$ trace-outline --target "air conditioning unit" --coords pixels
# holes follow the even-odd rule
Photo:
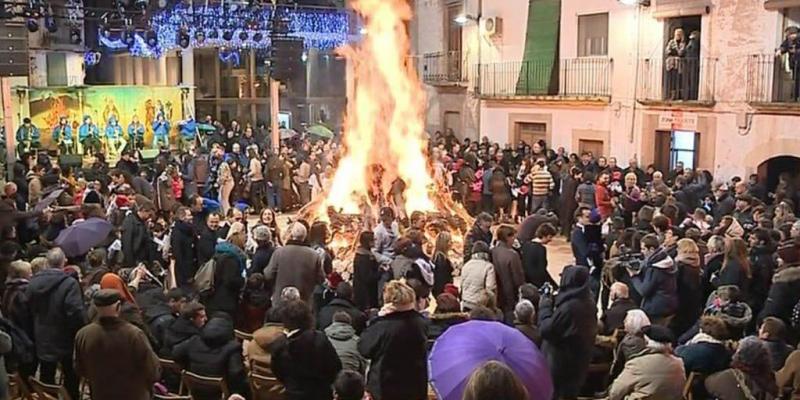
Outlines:
[[[483,33],[487,36],[491,38],[498,37],[502,35],[503,29],[503,19],[500,17],[488,17],[483,20]]]

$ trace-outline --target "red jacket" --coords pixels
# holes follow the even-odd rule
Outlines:
[[[605,185],[597,184],[595,186],[595,203],[598,211],[603,219],[607,218],[611,215],[613,211],[613,207],[609,190]]]

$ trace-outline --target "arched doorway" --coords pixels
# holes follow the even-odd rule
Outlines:
[[[792,156],[776,156],[768,159],[759,164],[757,172],[760,182],[765,182],[767,189],[769,193],[774,193],[779,181],[779,177],[784,173],[788,174],[795,187],[797,187],[800,179],[800,158]]]

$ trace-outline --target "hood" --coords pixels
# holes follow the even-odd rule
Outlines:
[[[279,323],[267,323],[261,328],[257,330],[253,333],[253,339],[260,348],[266,349],[274,342],[280,337],[284,335],[283,329],[283,325]]]
[[[555,305],[557,306],[571,299],[583,297],[588,298],[590,292],[589,283],[589,269],[583,266],[574,266],[567,266],[562,272],[558,295],[556,296]]]
[[[202,340],[211,347],[219,347],[229,342],[234,339],[234,328],[232,323],[226,318],[215,317],[209,320],[200,333]]]
[[[711,314],[719,317],[728,325],[739,328],[743,328],[749,324],[753,317],[751,308],[745,302],[739,302],[735,303],[731,303],[724,306],[720,309],[713,312]]]
[[[645,262],[653,267],[661,270],[666,273],[673,274],[677,272],[677,266],[672,258],[669,256],[664,248],[659,248],[655,253],[645,260]]]
[[[69,275],[62,271],[57,269],[45,269],[36,274],[30,282],[28,287],[28,291],[30,294],[30,300],[35,301],[40,298],[46,296],[60,286],[62,282],[69,278]]]
[[[242,272],[246,267],[246,263],[247,257],[243,250],[232,244],[228,242],[221,242],[216,244],[215,249],[216,254],[229,255],[234,257],[237,261]]]
[[[773,283],[789,283],[794,282],[800,280],[800,267],[788,267],[777,272],[773,277]]]
[[[340,341],[344,341],[349,340],[354,337],[356,333],[354,328],[350,324],[338,322],[335,322],[325,329],[325,333],[329,338]]]
[[[469,318],[469,314],[465,313],[457,312],[452,312],[450,313],[435,313],[430,315],[430,320],[433,321],[461,320],[465,321]]]

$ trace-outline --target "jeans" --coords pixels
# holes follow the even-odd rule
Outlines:
[[[531,198],[530,213],[534,213],[541,208],[546,208],[547,204],[547,199],[548,199],[547,195],[542,196],[540,195],[533,195]]]
[[[56,362],[41,361],[40,375],[42,382],[49,384],[56,384],[55,378],[57,367],[60,365],[64,380],[64,386],[72,399],[79,399],[79,379],[74,369],[72,355],[69,355]]]
[[[265,186],[267,205],[270,209],[275,210],[282,210],[282,205],[281,192],[279,188],[268,182],[267,182]]]
[[[154,135],[153,142],[153,148],[158,149],[160,149],[161,145],[167,146],[169,145],[169,141],[167,136],[165,135]]]

